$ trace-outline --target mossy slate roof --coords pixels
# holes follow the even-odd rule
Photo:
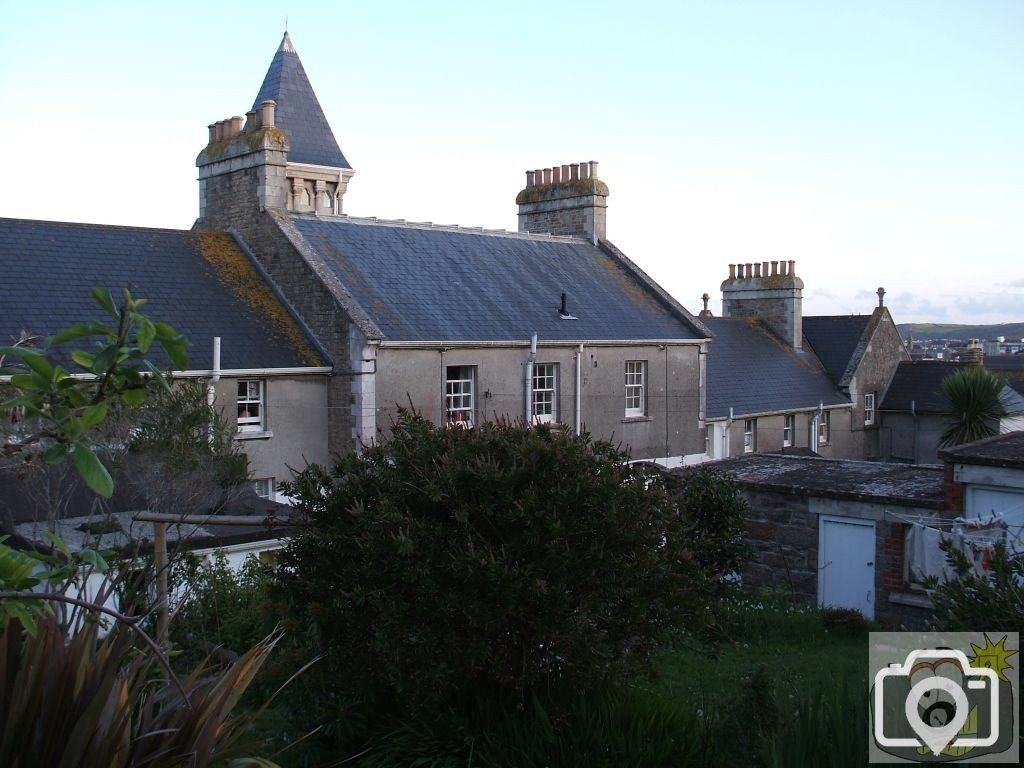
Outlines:
[[[710,462],[700,466],[724,474],[745,488],[787,495],[843,499],[870,503],[941,509],[944,503],[943,469],[939,467],[873,462],[825,459],[820,457],[786,456],[771,454],[756,454]],[[672,473],[685,473],[688,469],[679,469]]]
[[[334,217],[292,216],[291,222],[378,326],[387,341],[524,341],[535,331],[541,340],[691,340],[705,337],[610,252],[583,239],[480,231]],[[560,318],[560,294],[566,293],[568,313],[578,319]]]
[[[714,335],[708,350],[707,367],[707,416],[712,419],[728,417],[731,407],[735,417],[750,414],[776,412],[848,403],[847,399],[837,391],[814,355],[808,351],[797,352],[757,322],[742,318],[704,318],[703,322]]]
[[[107,287],[117,302],[126,287],[134,297],[148,299],[143,311],[154,320],[166,322],[188,337],[189,369],[206,371],[212,367],[212,340],[215,335],[222,338],[222,365],[223,369],[286,368],[325,364],[300,326],[262,280],[252,264],[228,234],[14,219],[0,219],[0,265],[4,274],[3,298],[0,302],[0,345],[8,345],[24,331],[44,338],[65,327],[90,318],[106,318],[90,294],[93,286]]]
[[[276,101],[275,125],[288,136],[290,146],[288,161],[293,162],[347,169],[351,168],[339,146],[299,58],[286,32],[283,40],[273,59],[253,104],[253,109],[258,111],[263,101],[269,99]]]

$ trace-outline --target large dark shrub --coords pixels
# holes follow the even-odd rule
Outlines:
[[[277,595],[289,615],[293,637],[310,630],[326,657],[308,681],[338,707],[356,700],[401,701],[403,706],[430,705],[467,690],[500,691],[518,698],[551,684],[581,689],[647,662],[661,635],[694,619],[707,581],[692,550],[689,526],[670,503],[660,478],[650,468],[627,463],[628,455],[608,443],[544,427],[486,424],[474,429],[441,429],[410,411],[402,411],[386,439],[360,454],[342,457],[330,473],[316,467],[306,469],[288,489],[309,516],[309,524],[295,536],[278,563]],[[319,694],[308,690],[307,703]]]
[[[705,467],[696,467],[667,477],[666,482],[671,501],[684,523],[681,530],[684,541],[704,572],[717,578],[719,584],[729,584],[731,576],[738,572],[749,557],[750,549],[744,537],[744,519],[750,507],[734,482],[712,469]]]

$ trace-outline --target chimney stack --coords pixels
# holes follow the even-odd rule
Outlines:
[[[608,188],[597,176],[598,162],[590,161],[527,171],[527,185],[517,196],[519,232],[543,233],[587,238],[595,244],[606,237],[606,215]]]
[[[722,317],[756,317],[796,350],[802,348],[802,297],[803,281],[795,275],[795,261],[790,260],[729,265],[729,276],[722,284]]]

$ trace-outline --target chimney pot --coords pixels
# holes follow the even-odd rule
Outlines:
[[[222,120],[216,122],[214,127],[215,129],[215,141],[221,141],[224,137],[224,121]]]
[[[570,166],[567,164],[561,166],[561,178],[562,182],[568,182],[570,179]]]
[[[216,135],[216,124],[208,124],[209,137],[208,142],[213,144],[217,140]]]
[[[250,132],[256,129],[256,110],[250,110],[246,112],[246,121],[242,132]]]
[[[594,179],[598,178],[598,161],[589,161],[590,173],[590,177]]]
[[[561,168],[558,166],[554,166],[552,169],[552,184],[559,184],[561,180]]]
[[[543,181],[544,185],[548,185],[552,183],[552,168],[544,168],[543,171]]]
[[[729,264],[729,279],[735,279],[736,275],[736,264]]]
[[[762,276],[767,277],[769,276],[769,263],[765,260],[762,264],[762,273],[761,271]]]
[[[275,127],[276,103],[274,100],[268,99],[262,102],[261,107],[261,125],[265,128]]]
[[[232,138],[239,135],[241,133],[244,121],[244,118],[240,116],[234,116],[230,118],[231,130],[231,134]]]
[[[570,173],[570,180],[575,181],[579,179],[579,169],[580,171],[579,163],[573,163],[569,165]]]
[[[754,277],[761,278],[761,263],[756,263],[752,266],[754,266]]]
[[[588,163],[585,162],[580,164],[580,177],[582,180],[586,180],[590,178],[590,168]]]
[[[795,260],[790,260],[788,261],[789,271],[789,275],[791,276],[795,276]]]
[[[535,180],[535,171],[526,171],[526,186],[529,188],[535,185],[534,178]]]
[[[878,299],[879,303],[878,304],[879,308],[884,307],[884,299],[885,291],[884,287],[879,287],[877,290]]]
[[[774,259],[771,263],[771,275],[775,277],[778,273],[778,261]]]

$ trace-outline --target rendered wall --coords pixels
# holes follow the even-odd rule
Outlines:
[[[630,446],[633,458],[650,458],[703,452],[704,441],[699,418],[699,378],[698,345],[616,347],[584,345],[581,369],[581,419],[583,428],[594,435]],[[440,349],[413,349],[382,346],[377,355],[376,399],[378,428],[385,429],[394,417],[396,407],[411,404],[438,424],[444,421],[444,377],[447,366],[476,365],[476,419],[521,418],[525,415],[525,366],[529,353],[528,345],[519,346]],[[535,362],[558,365],[557,419],[572,426],[575,422],[576,361],[577,345],[548,346],[541,343]],[[625,361],[647,360],[647,414],[640,418],[625,418]]]
[[[265,432],[239,432],[239,445],[249,457],[252,478],[274,478],[275,483],[292,478],[292,469],[300,470],[308,463],[327,464],[329,458],[328,445],[327,392],[329,377],[322,376],[287,376],[262,378],[264,391]],[[222,378],[217,388],[217,404],[230,420],[236,418],[237,378]]]

